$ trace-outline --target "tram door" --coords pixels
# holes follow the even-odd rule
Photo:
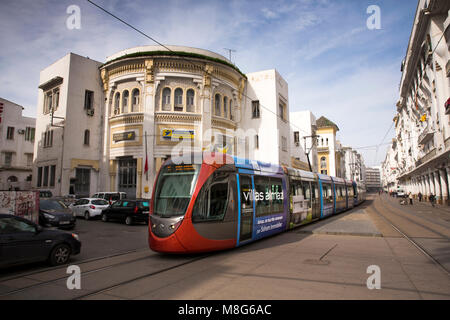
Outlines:
[[[251,176],[245,175],[239,175],[240,191],[240,222],[239,241],[241,242],[252,239],[253,221],[253,192],[252,181]]]

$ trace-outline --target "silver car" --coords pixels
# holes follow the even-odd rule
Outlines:
[[[83,198],[78,200],[74,203],[68,207],[72,209],[74,216],[83,216],[87,220],[96,216],[101,216],[103,209],[108,208],[109,202],[103,199],[97,198]]]

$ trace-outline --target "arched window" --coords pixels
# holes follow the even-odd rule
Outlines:
[[[328,138],[326,138],[326,144],[328,147]]]
[[[216,116],[220,116],[220,102],[221,98],[219,94],[216,94],[215,97],[215,114]]]
[[[128,90],[126,90],[123,92],[122,103],[122,111],[123,113],[127,113],[128,111],[129,93]]]
[[[321,168],[326,168],[327,166],[327,164],[326,157],[321,157],[321,162],[320,160]]]
[[[188,91],[187,89],[186,106],[186,111],[189,112],[194,112],[194,103],[195,93],[193,89],[189,89]]]
[[[174,107],[174,111],[183,111],[183,91],[181,88],[177,88],[174,93],[175,95]]]
[[[90,139],[90,132],[89,130],[85,130],[84,133],[84,145],[89,145]]]
[[[228,118],[228,98],[225,96],[223,100],[223,106],[224,112],[223,116],[226,118]]]
[[[115,96],[114,103],[114,114],[119,114],[120,112],[120,93],[117,92]]]
[[[139,110],[139,102],[140,98],[139,91],[138,89],[134,89],[132,93],[132,107],[131,112],[138,112]]]
[[[7,181],[10,182],[17,182],[18,180],[19,179],[15,176],[12,176],[8,177]]]
[[[171,109],[171,89],[169,88],[165,88],[163,89],[162,100],[162,110],[166,111],[170,111]]]

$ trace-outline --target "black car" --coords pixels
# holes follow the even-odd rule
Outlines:
[[[57,230],[47,230],[26,219],[9,214],[0,214],[0,267],[22,264],[47,260],[52,265],[58,265],[67,263],[71,255],[75,255],[80,253],[81,243],[76,235]]]
[[[75,228],[76,222],[76,218],[73,214],[72,210],[65,205],[61,200],[47,199],[40,201],[39,210],[39,225],[47,227],[55,227],[71,229]]]
[[[102,215],[102,221],[106,222],[110,220],[119,220],[124,221],[127,225],[131,225],[136,222],[144,222],[148,224],[149,218],[149,200],[118,200],[111,205],[107,208],[103,210]]]

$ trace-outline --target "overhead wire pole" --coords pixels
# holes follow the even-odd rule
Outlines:
[[[229,61],[231,62],[232,61],[231,58],[231,52],[236,52],[236,50],[228,48],[223,48],[229,52]]]

